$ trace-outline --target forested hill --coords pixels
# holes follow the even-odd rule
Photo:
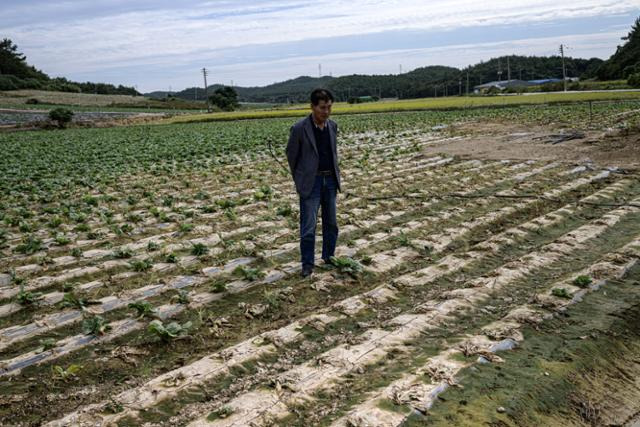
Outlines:
[[[18,51],[18,47],[9,39],[5,38],[0,43],[0,90],[34,89],[55,91],[92,93],[113,95],[117,94],[122,95],[135,95],[140,94],[133,88],[120,85],[116,86],[111,84],[86,82],[82,83],[70,81],[65,78],[51,78],[45,73],[28,64],[26,60],[26,56]]]
[[[640,73],[640,17],[637,18],[628,35],[621,39],[625,41],[624,45],[618,46],[614,55],[602,64],[597,71],[597,77],[602,80],[624,79],[628,79],[631,75]]]
[[[235,87],[241,101],[246,102],[303,102],[307,100],[309,92],[315,87],[325,87],[333,91],[340,100],[346,100],[351,97],[362,96],[413,98],[458,94],[461,90],[465,93],[467,82],[467,70],[469,75],[469,89],[476,85],[500,79],[506,80],[509,76],[513,79],[521,79],[526,80],[552,78],[562,78],[562,60],[560,56],[543,57],[510,55],[492,59],[463,69],[444,66],[430,66],[418,68],[412,71],[398,75],[351,75],[334,78],[327,76],[316,78],[304,76],[262,87]],[[603,61],[597,58],[587,59],[579,59],[567,57],[565,61],[568,76],[585,78],[594,76],[598,67]],[[189,100],[204,99],[204,91],[200,88],[189,88],[172,95]],[[165,91],[145,95],[154,96],[167,96]],[[221,86],[213,85],[208,88],[210,93]]]

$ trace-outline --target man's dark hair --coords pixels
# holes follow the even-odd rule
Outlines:
[[[332,93],[327,89],[323,89],[319,88],[312,91],[310,97],[311,103],[314,105],[318,105],[320,101],[326,101],[324,102],[334,101],[334,97]]]

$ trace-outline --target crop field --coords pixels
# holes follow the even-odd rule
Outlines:
[[[215,426],[584,425],[624,424],[638,416],[640,396],[638,353],[640,346],[640,185],[637,171],[592,164],[582,166],[557,160],[465,158],[425,151],[436,144],[475,140],[451,129],[457,124],[495,121],[551,126],[555,129],[607,129],[639,126],[634,103],[610,103],[590,115],[588,104],[348,115],[338,116],[340,157],[344,188],[338,199],[339,235],[336,266],[319,266],[309,279],[299,276],[298,201],[289,175],[272,156],[267,141],[282,162],[291,118],[0,134],[4,160],[0,165],[0,425],[92,426],[111,425]]]
[[[373,102],[358,104],[349,104],[344,102],[336,103],[333,108],[333,114],[379,113],[386,112],[459,109],[498,106],[537,105],[542,104],[588,102],[598,102],[616,100],[623,100],[640,102],[640,90],[626,90],[628,91],[548,93],[531,93],[522,95],[482,96],[461,97],[457,96],[402,100]],[[291,117],[299,117],[308,114],[308,107],[304,105],[298,105],[291,108],[248,111],[222,112],[203,114],[191,114],[175,117],[165,120],[170,123],[180,123],[268,118]]]

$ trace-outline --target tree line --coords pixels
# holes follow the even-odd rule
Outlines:
[[[52,78],[45,73],[28,64],[25,55],[18,51],[18,47],[9,38],[4,38],[0,43],[0,90],[32,89],[78,93],[89,93],[113,95],[141,95],[135,88],[103,83],[81,82],[74,82],[62,77]]]

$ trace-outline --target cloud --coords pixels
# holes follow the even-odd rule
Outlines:
[[[637,0],[577,0],[564,4],[555,0],[533,0],[509,2],[464,0],[437,0],[426,2],[422,0],[354,0],[347,2],[335,0],[320,0],[313,3],[296,0],[214,1],[207,2],[191,0],[185,2],[104,0],[89,2],[74,0],[52,2],[29,0],[4,7],[7,12],[0,20],[7,34],[38,68],[54,75],[100,75],[101,70],[155,66],[180,68],[185,62],[198,62],[211,67],[237,61],[236,56],[262,50],[266,56],[270,50],[275,57],[282,52],[274,48],[289,43],[308,44],[309,49],[323,49],[323,40],[330,42],[343,37],[365,37],[376,34],[398,32],[428,32],[446,34],[457,30],[485,28],[488,34],[497,26],[539,25],[542,32],[546,23],[599,16],[626,15],[638,10]],[[304,51],[284,53],[296,57],[304,56]],[[367,50],[376,51],[376,46],[368,46]]]

